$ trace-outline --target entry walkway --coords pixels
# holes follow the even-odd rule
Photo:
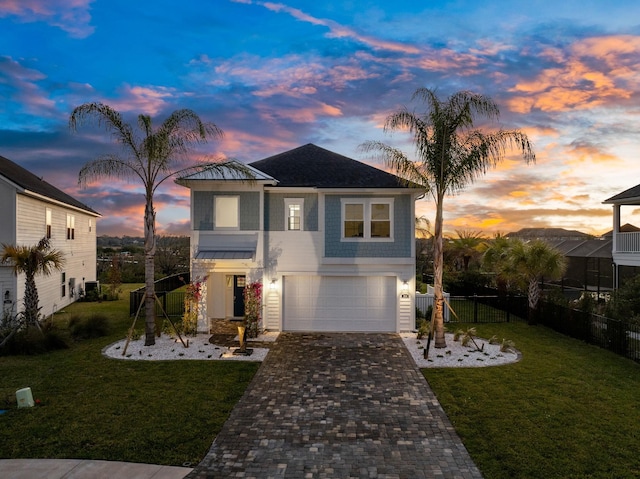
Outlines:
[[[369,478],[388,479],[453,478],[470,479],[482,477],[398,335],[391,334],[300,334],[282,333],[242,398],[232,412],[205,458],[187,477],[191,479],[236,478]]]

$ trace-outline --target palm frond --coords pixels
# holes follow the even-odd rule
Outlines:
[[[114,177],[120,179],[130,179],[134,177],[141,177],[139,168],[124,160],[114,155],[104,155],[101,157],[87,163],[82,167],[79,173],[79,182],[82,186],[86,186],[96,180],[106,177]]]

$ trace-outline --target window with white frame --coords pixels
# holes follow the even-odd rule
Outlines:
[[[239,196],[215,196],[214,202],[215,229],[239,229]]]
[[[374,198],[352,199],[344,198],[341,200],[342,212],[342,240],[360,240],[358,239],[388,241],[393,239],[393,198]]]
[[[50,208],[46,208],[45,217],[45,235],[47,239],[51,239],[52,235],[52,211]]]
[[[301,231],[304,229],[303,218],[304,204],[303,199],[297,198],[290,199],[285,199],[285,229],[289,231]]]
[[[67,232],[66,239],[71,240],[75,239],[75,218],[73,215],[67,214]]]
[[[90,233],[92,232],[93,224],[93,220],[90,218],[89,217],[88,224],[88,232]]]

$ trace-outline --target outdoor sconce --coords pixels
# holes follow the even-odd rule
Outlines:
[[[409,285],[408,281],[404,281],[401,289],[402,291],[401,298],[405,298],[403,299],[409,298]]]
[[[271,291],[275,291],[277,287],[277,281],[276,279],[272,279],[270,283],[270,289]]]

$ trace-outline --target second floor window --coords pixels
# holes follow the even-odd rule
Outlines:
[[[47,208],[46,207],[45,218],[45,235],[47,239],[51,239],[52,235],[52,213],[51,209]]]
[[[358,239],[371,240],[393,240],[393,199],[387,198],[365,198],[361,199],[342,199],[342,240],[354,240]]]
[[[239,196],[216,196],[214,200],[215,229],[239,229]]]
[[[72,215],[67,214],[67,234],[66,236],[68,240],[72,240],[75,239],[75,217]]]
[[[304,229],[303,224],[303,199],[285,199],[285,214],[286,230],[291,231],[300,231]]]

